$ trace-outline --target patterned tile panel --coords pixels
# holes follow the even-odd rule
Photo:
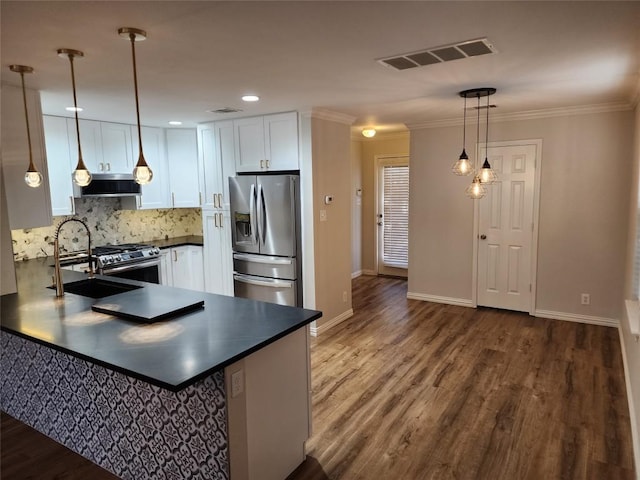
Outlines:
[[[194,235],[202,235],[202,223],[200,209],[194,208],[145,210],[137,211],[121,209],[121,198],[89,198],[75,199],[76,217],[86,221],[91,229],[93,246],[114,243],[130,243],[175,237]],[[12,231],[13,248],[15,261],[47,256],[53,256],[53,245],[56,226],[66,217],[53,217],[53,225],[49,227],[16,230]],[[66,224],[60,235],[60,243],[63,251],[74,251],[86,249],[86,235],[82,226],[76,223]]]
[[[228,480],[229,474],[226,409],[223,371],[219,372],[177,393],[160,388],[2,331],[1,335],[0,380],[1,391],[0,404],[1,409],[123,479],[189,479]]]

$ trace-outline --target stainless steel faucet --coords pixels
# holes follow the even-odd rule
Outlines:
[[[63,284],[60,264],[59,235],[62,226],[70,222],[77,222],[83,225],[86,230],[88,239],[87,253],[89,261],[89,270],[88,272],[89,278],[93,278],[94,274],[92,259],[91,254],[92,254],[91,247],[91,234],[88,225],[83,221],[77,218],[67,218],[58,225],[55,232],[54,245],[54,285],[56,289],[56,296],[61,298],[64,294],[64,288]]]

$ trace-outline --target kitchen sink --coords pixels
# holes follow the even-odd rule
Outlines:
[[[144,287],[140,286],[109,281],[108,280],[92,278],[66,283],[64,285],[64,292],[97,299],[126,292]],[[53,285],[47,288],[55,288]]]

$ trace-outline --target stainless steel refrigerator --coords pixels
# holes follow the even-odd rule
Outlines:
[[[295,175],[243,175],[229,178],[229,187],[232,227],[232,241],[234,272],[234,296],[293,306],[302,306],[300,237],[299,177]]]

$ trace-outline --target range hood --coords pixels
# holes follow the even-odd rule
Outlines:
[[[136,183],[132,174],[114,173],[97,173],[92,175],[92,182],[87,186],[83,187],[73,184],[74,192],[74,197],[78,198],[87,197],[120,197],[141,196],[141,185]]]

